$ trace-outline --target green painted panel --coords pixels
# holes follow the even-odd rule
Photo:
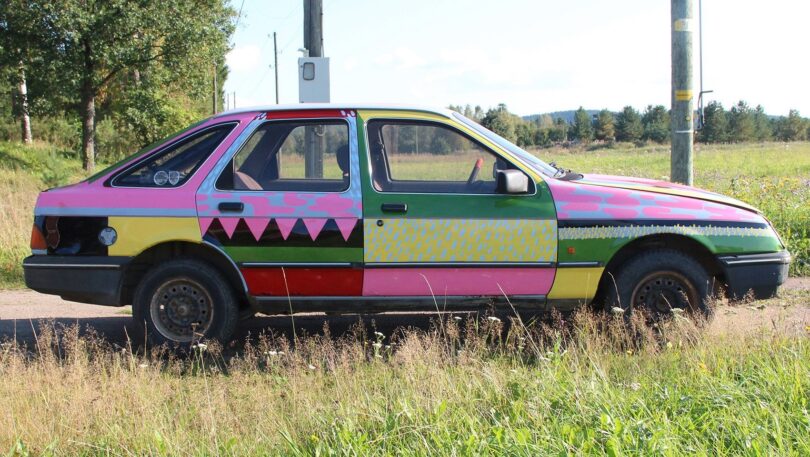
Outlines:
[[[288,262],[292,263],[337,262],[363,262],[363,248],[299,247],[288,247],[266,248],[257,249],[256,247],[224,247],[223,249],[229,257],[236,262]]]
[[[606,239],[597,239],[559,240],[558,262],[594,261],[608,262],[616,252],[635,238],[616,238]],[[698,235],[689,237],[705,245],[710,252],[717,254],[734,254],[776,252],[782,249],[780,242],[775,236],[705,236]],[[574,248],[575,254],[569,254],[569,248]]]

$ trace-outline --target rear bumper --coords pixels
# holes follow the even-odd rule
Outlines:
[[[27,257],[23,262],[24,275],[26,286],[38,292],[47,294],[58,295],[67,300],[93,304],[117,306],[121,305],[121,287],[124,269],[129,261],[129,257],[75,256],[56,256],[36,255]]]
[[[787,280],[790,261],[790,255],[786,250],[773,253],[719,256],[718,259],[722,266],[727,284],[729,296],[735,299],[743,298],[750,290],[756,299],[770,298],[776,295],[778,287]]]

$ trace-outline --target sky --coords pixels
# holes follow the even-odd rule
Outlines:
[[[523,115],[579,108],[619,110],[629,104],[640,110],[650,104],[670,105],[670,2],[665,0],[462,0],[324,0],[324,54],[330,58],[331,102],[413,104],[440,107],[469,104],[488,108],[504,102],[512,112]],[[804,49],[809,37],[810,2],[802,0],[703,0],[703,78],[707,101],[718,100],[728,109],[741,98],[753,106],[761,104],[769,114],[787,114],[790,108],[810,116],[809,59]],[[303,0],[231,0],[234,8],[241,11],[227,61],[230,73],[225,85],[230,107],[241,107],[275,104],[272,32],[277,32],[280,103],[298,103],[297,62],[303,42]],[[697,36],[695,32],[695,54],[697,59]],[[698,70],[695,64],[696,92]],[[695,19],[699,2],[695,0]]]

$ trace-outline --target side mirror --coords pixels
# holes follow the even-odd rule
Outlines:
[[[505,170],[499,170],[497,173],[497,192],[504,194],[524,194],[529,192],[529,179],[524,173],[518,170],[510,169]]]

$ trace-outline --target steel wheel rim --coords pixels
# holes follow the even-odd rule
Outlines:
[[[191,342],[197,337],[204,335],[211,326],[214,317],[213,300],[207,290],[199,283],[189,278],[177,278],[163,283],[153,295],[150,305],[150,316],[157,330],[165,337],[174,341],[184,343]]]
[[[697,290],[693,284],[683,275],[674,271],[658,271],[645,276],[636,286],[631,296],[631,303],[634,309],[643,309],[656,314],[669,314],[673,308],[683,309],[689,311],[696,309],[699,298]]]

